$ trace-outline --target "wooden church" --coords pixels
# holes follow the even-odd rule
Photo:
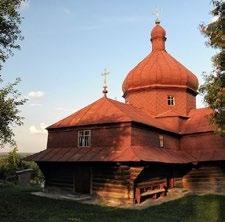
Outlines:
[[[157,20],[155,26],[151,32],[152,51],[129,72],[124,81],[122,87],[124,93],[125,103],[120,102],[107,98],[107,87],[104,85],[103,97],[98,100],[47,128],[48,132],[47,149],[28,157],[29,160],[34,160],[39,166],[45,177],[45,192],[60,192],[89,194],[94,198],[106,202],[112,202],[136,204],[141,202],[147,198],[156,198],[161,195],[165,195],[171,189],[179,187],[195,192],[225,192],[225,139],[214,133],[214,127],[209,124],[209,117],[212,112],[209,108],[196,109],[196,98],[198,87],[198,80],[194,74],[175,59],[165,50],[166,32]]]

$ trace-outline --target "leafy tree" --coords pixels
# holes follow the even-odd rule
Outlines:
[[[0,70],[2,66],[2,63],[4,63],[8,57],[8,56],[13,54],[13,49],[19,49],[20,45],[18,44],[18,40],[22,40],[23,38],[21,35],[21,30],[20,32],[19,26],[21,22],[21,16],[19,12],[19,7],[20,9],[21,3],[25,0],[0,0]]]
[[[28,169],[32,169],[32,180],[31,182],[36,184],[40,184],[43,182],[44,178],[44,177],[38,166],[35,162],[31,161],[25,161],[19,154],[17,148],[15,148],[11,151],[5,156],[0,157],[0,180],[6,180],[6,178],[11,176],[16,175],[16,171],[21,170]],[[14,182],[16,182],[16,178],[13,178]]]
[[[225,135],[225,2],[222,0],[212,0],[213,9],[210,13],[217,19],[209,24],[204,26],[204,24],[200,25],[201,31],[208,40],[206,43],[209,46],[217,49],[217,54],[212,58],[214,69],[209,75],[205,75],[205,82],[200,88],[200,92],[204,93],[204,100],[214,111],[211,117],[211,123],[217,126],[217,132],[222,135]]]
[[[13,126],[18,125],[22,125],[22,123],[23,117],[20,117],[20,111],[18,107],[22,105],[26,102],[26,99],[21,99],[20,97],[21,95],[19,91],[15,89],[15,86],[19,83],[20,79],[18,79],[13,83],[7,85],[7,86],[0,88],[0,147],[2,147],[6,144],[9,143],[13,145],[15,145],[14,138],[13,140],[14,134],[12,128]]]
[[[9,56],[9,55],[13,55],[13,50],[21,48],[17,41],[23,40],[19,26],[21,22],[22,18],[20,14],[20,6],[24,0],[0,0],[0,71],[3,64]],[[12,128],[15,125],[21,125],[23,118],[19,116],[19,106],[24,104],[26,100],[24,99],[20,99],[20,92],[16,89],[15,89],[20,80],[18,79],[13,83],[3,86],[3,81],[0,77],[0,147],[2,147],[8,143],[14,144],[13,136],[14,136]]]

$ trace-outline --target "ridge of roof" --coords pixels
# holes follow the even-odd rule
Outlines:
[[[167,117],[177,117],[188,118],[188,116],[182,115],[177,112],[173,110],[170,109],[166,111],[157,115],[156,118]]]
[[[173,132],[175,132],[174,131],[170,129],[156,119],[152,116],[140,108],[135,107],[135,106],[117,101],[110,99],[113,104],[117,106],[118,106],[119,109],[129,117],[131,121],[142,123],[151,126],[168,131]]]
[[[110,123],[131,122],[135,122],[140,123],[160,129],[171,132],[175,133],[174,131],[165,126],[160,122],[152,116],[148,114],[141,109],[133,106],[129,104],[124,103],[105,97],[103,97],[78,111],[47,127],[47,129],[62,128],[75,126],[88,125],[103,124]]]

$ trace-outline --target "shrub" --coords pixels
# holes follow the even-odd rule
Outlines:
[[[42,183],[44,179],[43,175],[38,166],[35,162],[31,161],[24,161],[18,153],[18,152],[17,148],[15,148],[10,152],[9,152],[7,156],[4,156],[0,158],[0,179],[3,180],[4,180],[9,177],[16,174],[16,171],[21,170],[28,169],[32,169],[32,180],[31,182],[36,184],[40,184]]]

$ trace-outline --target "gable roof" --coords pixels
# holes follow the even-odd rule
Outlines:
[[[68,127],[81,126],[112,123],[133,122],[141,123],[143,124],[161,129],[168,131],[172,131],[156,119],[143,111],[142,109],[134,107],[134,106],[116,101],[105,97],[100,99],[78,111],[48,127],[47,129],[51,129]]]

